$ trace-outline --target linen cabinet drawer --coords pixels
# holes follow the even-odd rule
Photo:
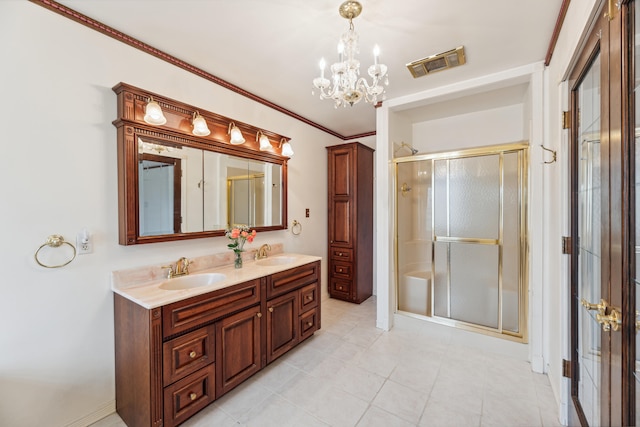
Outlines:
[[[330,281],[330,292],[332,296],[337,296],[343,298],[349,298],[351,291],[351,286],[352,286],[350,281],[341,280],[337,280],[332,278]]]
[[[332,263],[332,275],[336,277],[346,278],[347,279],[351,279],[352,277],[352,264],[340,263],[334,262],[336,263]]]
[[[224,316],[244,309],[260,302],[260,279],[256,279],[206,294],[163,306],[163,336],[168,337],[195,327],[209,323]]]
[[[303,287],[299,292],[300,293],[299,300],[299,313],[301,314],[313,308],[317,307],[319,295],[318,294],[318,287],[316,283]]]
[[[319,327],[319,320],[318,316],[317,309],[313,309],[308,312],[301,315],[299,319],[300,323],[300,336],[299,340],[301,341],[307,338],[313,334]]]
[[[334,260],[342,261],[347,262],[352,262],[353,258],[353,253],[352,249],[340,248],[330,248],[330,258]]]
[[[178,381],[164,389],[164,427],[172,427],[181,423],[194,414],[215,400],[215,362],[208,366]]]
[[[163,343],[163,383],[166,386],[203,367],[215,361],[215,329],[214,325],[210,325]]]
[[[318,282],[320,275],[320,262],[314,262],[312,263],[273,274],[267,278],[267,297],[268,299],[285,293],[300,287],[311,283]]]

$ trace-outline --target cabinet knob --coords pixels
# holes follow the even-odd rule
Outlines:
[[[270,307],[268,308],[269,312],[273,312],[274,310],[274,308],[272,307]]]
[[[343,253],[341,252],[338,253],[339,256],[343,256]]]
[[[191,351],[189,354],[189,357],[193,359],[194,358],[196,357],[197,353],[195,351]]]
[[[259,312],[256,314],[258,318],[261,318],[262,317],[262,313],[260,312]]]
[[[312,322],[308,322],[305,324],[309,327],[310,327],[314,324]]]
[[[197,396],[197,394],[193,392],[192,391],[189,395],[189,397],[191,400],[192,401],[196,400]]]
[[[338,272],[343,272],[343,270],[344,269],[340,268],[339,267]]]
[[[338,286],[338,288],[337,286],[338,290],[342,290],[343,289],[342,286]]]
[[[313,299],[313,296],[312,295],[308,295],[307,294],[306,299],[311,300]]]

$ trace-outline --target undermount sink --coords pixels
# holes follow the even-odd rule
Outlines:
[[[257,261],[256,264],[262,266],[273,266],[286,265],[291,263],[295,261],[297,257],[289,256],[275,256],[273,257],[265,258]]]
[[[160,288],[167,290],[179,290],[195,288],[203,286],[211,285],[226,279],[226,275],[218,273],[208,273],[204,274],[199,274],[183,276],[169,279],[161,284]]]

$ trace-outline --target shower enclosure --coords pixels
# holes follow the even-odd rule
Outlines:
[[[452,152],[421,155],[394,159],[396,186],[396,299],[398,311],[454,326],[468,328],[520,341],[526,341],[527,239],[527,184],[528,144],[518,143]]]

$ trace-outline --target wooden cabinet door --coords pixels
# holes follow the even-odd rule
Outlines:
[[[298,340],[297,326],[298,322],[298,291],[294,291],[290,293],[274,299],[267,302],[267,364],[271,362],[292,348],[297,344]]]
[[[340,148],[338,149],[330,149],[329,153],[328,178],[329,204],[329,236],[330,244],[335,245],[351,247],[353,243],[351,226],[353,219],[353,175],[353,148]]]
[[[217,398],[232,389],[261,369],[261,322],[262,314],[258,305],[216,322],[216,392]]]

